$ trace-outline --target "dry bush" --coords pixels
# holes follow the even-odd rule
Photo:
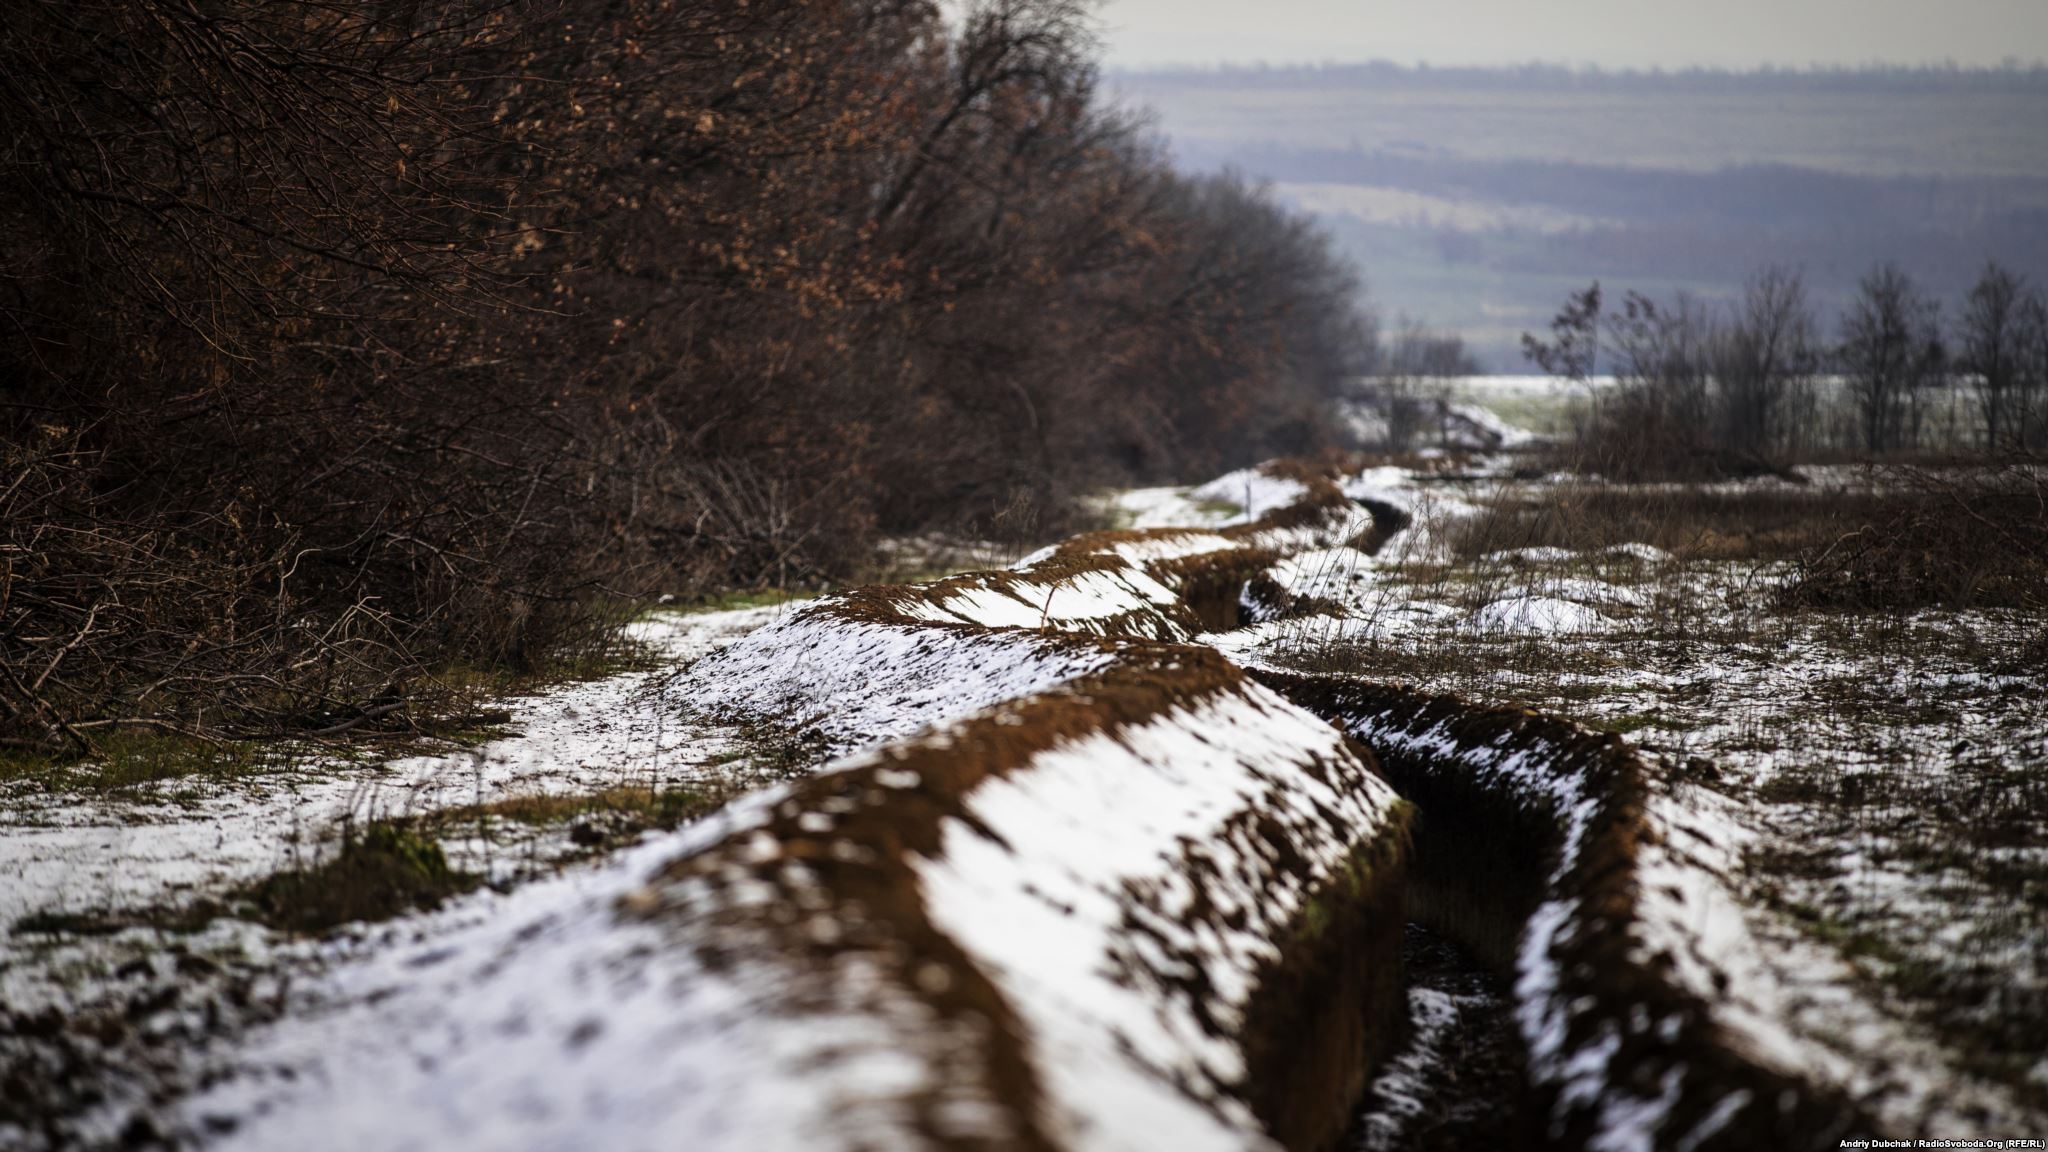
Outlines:
[[[1450,540],[1457,555],[1468,558],[1528,547],[1557,547],[1584,552],[1631,543],[1648,544],[1687,559],[1767,561],[1794,557],[1811,544],[1836,537],[1841,523],[1872,503],[1872,497],[1788,488],[1724,489],[1693,485],[1613,485],[1594,480],[1557,485],[1536,495],[1520,495],[1490,501],[1486,513],[1454,525]]]
[[[0,593],[0,739],[83,752],[101,727],[318,732],[397,721],[442,707],[432,668],[544,669],[597,650],[618,607],[650,593],[818,583],[858,572],[882,532],[1063,522],[1083,489],[1111,479],[1198,473],[1321,444],[1321,413],[1360,359],[1352,281],[1322,236],[1239,179],[1177,177],[1131,121],[1102,107],[1080,0],[977,0],[951,26],[924,0],[715,0],[699,4],[557,0],[339,6],[308,0],[27,0],[0,29],[0,125],[16,162],[0,169],[0,372],[14,384],[0,413],[7,567]]]
[[[1765,564],[1788,562],[1795,567],[1775,603],[1787,610],[1908,611],[1928,606],[2042,609],[2048,604],[2048,482],[2036,466],[1895,467],[1873,474],[1871,488],[1845,491],[1785,487],[1729,488],[1671,485],[1562,484],[1540,496],[1494,500],[1486,513],[1458,524],[1450,537],[1457,555],[1470,559],[1526,547],[1555,547],[1588,553],[1630,542],[1648,543],[1688,560]]]
[[[1796,574],[1780,598],[1788,606],[1864,611],[1909,611],[1929,606],[2014,608],[2038,612],[2048,608],[2048,489],[2039,470],[2014,467],[1993,471],[1950,473],[1915,470],[1894,472],[1898,487],[1869,505],[1854,526],[1800,557]]]

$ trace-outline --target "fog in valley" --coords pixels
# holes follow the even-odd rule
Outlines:
[[[1831,317],[1874,263],[1893,259],[1951,309],[1989,259],[2037,280],[2048,274],[2048,72],[2037,68],[1888,68],[1787,72],[1619,72],[1546,66],[1446,69],[1379,64],[1118,71],[1111,79],[1126,100],[1150,108],[1180,163],[1199,170],[1234,167],[1271,182],[1282,200],[1313,213],[1365,271],[1371,300],[1386,322],[1401,314],[1461,334],[1488,370],[1523,371],[1518,334],[1542,326],[1567,291],[1594,279],[1664,298],[1682,290],[1709,299],[1730,297],[1764,264],[1800,269],[1815,305]]]
[[[1182,166],[1205,170],[1233,167],[1273,183],[1282,200],[1316,215],[1367,273],[1372,304],[1387,322],[1403,315],[1460,334],[1490,371],[1523,371],[1517,335],[1547,319],[1565,292],[1598,277],[1612,288],[1726,299],[1766,263],[1801,271],[1819,311],[1832,316],[1875,262],[1891,259],[1952,308],[1988,259],[2035,278],[2048,268],[2048,75],[2038,65],[2048,41],[2048,6],[2000,0],[1934,5],[1905,2],[1676,4],[1586,0],[1540,5],[1470,0],[1435,5],[1284,0],[1252,20],[1231,4],[1115,0],[1102,11],[1111,87],[1152,116]]]

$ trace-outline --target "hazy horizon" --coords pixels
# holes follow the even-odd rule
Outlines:
[[[1678,0],[1557,0],[1538,6],[1522,0],[1266,0],[1252,22],[1234,0],[1109,0],[1097,10],[1106,63],[1112,70],[1264,63],[1281,66],[1381,59],[1446,67],[1490,67],[1540,63],[1607,68],[1666,69],[1949,64],[1976,67],[2037,63],[2048,56],[2048,5],[2034,0],[1954,0],[1937,6],[1920,0],[1725,0],[1711,7]]]
[[[1145,109],[1184,169],[1234,168],[1270,183],[1277,198],[1316,217],[1362,274],[1372,307],[1385,319],[1406,315],[1461,336],[1491,371],[1521,369],[1520,332],[1540,328],[1566,292],[1598,277],[1612,289],[1728,300],[1755,270],[1773,264],[1800,271],[1824,319],[1831,320],[1873,263],[1894,259],[1952,308],[1986,261],[1996,259],[2038,283],[2048,283],[2048,132],[2048,73],[1956,72],[1658,76],[1607,69],[1598,77],[1539,69],[1362,67],[1111,72],[1117,97]]]

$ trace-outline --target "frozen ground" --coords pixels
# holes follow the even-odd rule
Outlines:
[[[1454,1152],[1476,1148],[1513,1148],[1521,1145],[1515,1127],[1522,1122],[1508,1105],[1519,1090],[1522,1052],[1512,1024],[1512,999],[1502,980],[1442,936],[1411,924],[1404,939],[1403,967],[1408,986],[1409,1036],[1373,1079],[1351,1146],[1352,1152]]]
[[[633,783],[653,787],[688,780],[730,749],[730,733],[684,726],[649,691],[661,673],[633,672],[514,700],[509,725],[517,734],[460,752],[379,762],[336,757],[317,748],[278,751],[273,769],[230,777],[188,776],[90,797],[44,790],[33,780],[18,781],[0,794],[0,923],[12,924],[34,914],[107,917],[171,908],[264,876],[318,850],[344,819],[358,823],[525,795],[573,794]],[[662,614],[631,627],[663,666],[694,661],[778,617],[782,609],[756,608],[694,615]]]
[[[1688,557],[1628,540],[1582,551],[1543,544],[1471,553],[1451,545],[1486,505],[1550,500],[1553,481],[1516,481],[1483,460],[1459,481],[1380,468],[1350,485],[1417,514],[1416,533],[1371,557],[1353,552],[1294,558],[1269,574],[1318,606],[1214,639],[1239,659],[1347,671],[1490,702],[1527,704],[1630,736],[1667,777],[1650,816],[1667,834],[1646,860],[1647,923],[1691,920],[1689,945],[1663,944],[1697,963],[1690,979],[1715,999],[1727,1027],[1774,1064],[1847,1089],[1900,1131],[1975,1132],[2038,1130],[2048,1093],[2048,723],[2042,671],[2018,660],[2043,623],[2019,611],[1930,609],[1904,614],[1781,610],[1775,595],[1793,575],[1787,564]],[[1766,479],[1747,486],[1813,497],[1883,485],[1884,474],[1862,469],[1813,469],[1806,486]]]
[[[1151,612],[1180,640],[1173,592],[1140,568],[1240,546],[1230,535],[1200,530],[1105,546],[1130,568],[1064,574],[1050,550],[889,609],[911,624],[849,624],[801,607],[655,617],[636,630],[666,669],[577,684],[514,703],[511,735],[465,752],[376,763],[301,752],[225,780],[187,778],[89,796],[12,785],[0,806],[0,1058],[46,1019],[123,1021],[54,1055],[132,1068],[86,1087],[75,1142],[117,1144],[156,1095],[189,1093],[169,1127],[226,1146],[532,1146],[661,1130],[787,1143],[842,1114],[793,1074],[813,1060],[850,1061],[832,1082],[888,1097],[923,1082],[889,1040],[925,1010],[849,960],[849,1002],[818,1007],[795,1033],[752,1030],[760,1006],[784,995],[778,973],[710,966],[667,929],[612,916],[646,900],[649,870],[772,819],[786,775],[1102,671],[1108,648],[1067,642]],[[1344,494],[1408,525],[1375,553],[1357,532],[1269,532],[1259,541],[1286,554],[1266,575],[1293,603],[1246,602],[1243,629],[1199,638],[1241,663],[1332,670],[1541,709],[1628,736],[1657,766],[1640,858],[1640,947],[1665,956],[1735,1044],[1763,1065],[1846,1091],[1894,1130],[1985,1135],[2040,1129],[2048,1086],[2048,715],[2040,669],[2014,659],[2041,627],[2018,612],[1941,610],[1880,617],[1775,610],[1790,569],[1616,539],[1585,547],[1470,538],[1505,503],[1565,499],[1567,480],[1513,478],[1518,460],[1435,456],[1344,476]],[[1019,1009],[1067,1055],[1051,1077],[1081,1127],[1136,1132],[1113,1114],[1134,1099],[1188,1140],[1227,1146],[1246,1116],[1188,1112],[1098,1042],[1087,1022],[1126,1007],[1093,966],[1121,915],[1092,865],[1147,868],[1128,814],[1166,840],[1202,845],[1205,823],[1272,782],[1242,769],[1314,743],[1255,706],[1049,755],[1033,788],[988,785],[921,874],[933,913],[990,972],[1006,974]],[[710,821],[592,856],[567,829],[488,819],[441,836],[452,863],[492,883],[438,910],[310,941],[222,916],[199,928],[165,928],[179,911],[332,852],[336,828],[529,797],[707,783],[758,791]],[[1515,989],[1441,942],[1411,942],[1411,1037],[1377,1078],[1355,1135],[1359,1148],[1453,1148],[1497,1139],[1516,1065],[1545,1039],[1528,969]],[[1227,529],[1302,499],[1304,484],[1251,470],[1196,487],[1121,492],[1106,507],[1122,527]],[[1124,1024],[1182,1084],[1234,1077],[1233,1054],[1167,1017]],[[1887,482],[1869,469],[1820,469],[1711,492],[1859,493]],[[737,713],[772,716],[806,741],[803,763],[762,764]],[[1606,1130],[1621,1146],[1648,1147],[1659,1121],[1639,1115]],[[1256,933],[1230,944],[1212,978],[1241,981]],[[842,1116],[846,1139],[895,1131],[875,1116]],[[0,1148],[43,1147],[0,1118]],[[988,1123],[967,1101],[947,1123]]]
[[[537,796],[574,796],[629,786],[653,791],[755,772],[738,732],[711,722],[687,726],[658,696],[666,671],[635,671],[509,701],[511,735],[456,753],[382,761],[338,756],[317,749],[279,750],[271,763],[226,778],[194,776],[98,793],[54,792],[22,780],[0,799],[0,1071],[52,1078],[41,1086],[79,1110],[63,1142],[89,1145],[120,1140],[142,1100],[197,1073],[198,1055],[222,1034],[276,1011],[288,985],[386,937],[377,929],[349,932],[326,944],[301,940],[231,917],[184,916],[196,904],[229,905],[238,889],[275,873],[331,858],[341,826]],[[480,817],[443,841],[451,865],[502,888],[588,854],[570,827]],[[778,607],[695,614],[659,614],[632,628],[659,667],[697,660],[780,616]],[[47,1137],[9,1128],[0,1111],[0,1148],[53,1146]],[[49,1032],[38,1020],[106,1021],[94,1037]],[[488,888],[475,900],[485,906],[497,898]]]

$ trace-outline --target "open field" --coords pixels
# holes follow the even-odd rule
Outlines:
[[[1838,1135],[2038,1131],[2048,1104],[2048,791],[2041,555],[1944,546],[1945,566],[1879,547],[1962,491],[2000,533],[2044,530],[1979,476],[1833,468],[1804,478],[1687,487],[1536,478],[1513,456],[1408,459],[1234,473],[1206,486],[1116,493],[1103,506],[1121,529],[1073,538],[999,569],[775,605],[662,617],[638,626],[656,666],[514,703],[498,739],[445,758],[238,760],[164,783],[9,792],[9,928],[0,940],[6,1140],[17,1146],[323,1147],[462,1136],[479,1148],[689,1131],[711,1142],[963,1147],[1050,1114],[1047,1146],[1084,1147],[1082,1123],[1141,1146],[1169,1124],[1180,1147],[1452,1148],[1549,1123],[1560,1147],[1832,1147]]]
[[[1366,275],[1372,298],[1390,320],[1400,313],[1461,334],[1491,371],[1522,371],[1518,335],[1542,327],[1563,295],[1593,279],[1666,299],[1681,290],[1709,300],[1733,297],[1749,274],[1769,264],[1800,270],[1824,317],[1830,319],[1871,264],[1895,259],[1938,296],[1955,302],[1985,261],[1994,259],[2038,280],[2048,273],[2048,141],[2033,127],[2048,116],[2048,82],[2036,71],[1695,74],[1580,73],[1554,69],[1457,70],[1369,66],[1131,72],[1112,77],[1124,100],[1150,110],[1181,162],[1195,168],[1233,167],[1272,182],[1279,198],[1316,216]]]
[[[1926,1029],[1951,1068],[1987,1079],[2039,1109],[2048,1081],[2040,1056],[2048,1028],[2048,808],[2048,711],[2041,698],[2048,638],[2039,552],[2017,586],[1963,572],[1954,585],[1912,584],[1911,543],[1844,580],[1815,557],[1853,546],[1852,534],[1903,531],[1899,508],[1943,497],[1898,473],[1837,471],[1804,488],[1777,481],[1703,488],[1423,476],[1440,521],[1436,538],[1412,537],[1369,560],[1338,556],[1296,578],[1302,593],[1343,604],[1341,615],[1313,614],[1274,624],[1265,648],[1285,662],[1541,709],[1625,736],[1697,796],[1712,798],[1739,831],[1724,847],[1737,891],[1784,934],[1802,937],[1895,1017]],[[1851,1031],[1824,1021],[1840,987],[1792,987],[1771,1011],[1824,1035]]]

